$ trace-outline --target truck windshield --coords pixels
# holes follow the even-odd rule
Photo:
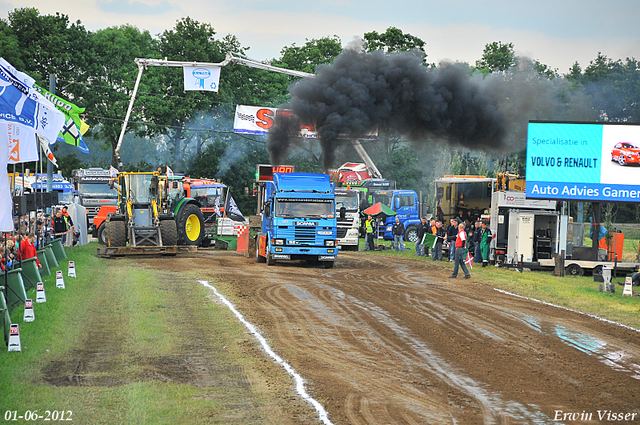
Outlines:
[[[221,197],[222,195],[222,187],[196,188],[191,187],[191,197],[200,202],[202,207],[215,207],[216,203],[216,199],[218,199],[218,206],[222,207],[225,200]]]
[[[300,218],[335,218],[335,208],[333,200],[329,199],[324,200],[316,199],[303,200],[299,199],[294,200],[282,199],[275,200],[275,216],[279,217]]]
[[[64,192],[62,191],[58,191],[58,203],[61,204],[68,204],[72,202],[73,196],[73,192],[71,191]]]
[[[89,183],[78,183],[78,191],[83,195],[110,195],[116,198],[117,194],[116,189],[110,188],[108,183],[96,182]]]
[[[379,202],[389,207],[392,207],[391,202],[391,196],[386,194],[378,193],[377,193],[373,195],[373,204],[375,204]]]
[[[335,194],[336,202],[336,209],[339,209],[343,207],[348,211],[354,211],[358,210],[358,206],[359,206],[357,193],[350,193],[346,194]]]

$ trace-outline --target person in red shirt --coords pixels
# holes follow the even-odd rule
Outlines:
[[[471,276],[464,262],[467,254],[467,242],[468,236],[465,230],[465,224],[461,222],[458,226],[458,231],[455,243],[454,262],[454,269],[452,275],[448,278],[456,278],[458,273],[459,266],[461,267],[465,275],[464,278],[467,279],[471,277]]]
[[[23,237],[20,246],[20,254],[22,259],[24,260],[35,257],[38,268],[42,268],[37,258],[37,251],[34,244],[35,239],[35,235],[33,233],[29,233],[26,237]]]

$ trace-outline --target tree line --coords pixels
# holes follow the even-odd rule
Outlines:
[[[156,35],[127,24],[88,32],[81,21],[71,22],[66,14],[42,15],[34,8],[17,8],[0,21],[0,51],[5,59],[34,78],[41,87],[49,87],[49,75],[56,75],[56,94],[86,109],[84,120],[92,127],[85,137],[92,149],[101,148],[104,154],[88,157],[64,146],[56,150],[63,176],[79,166],[107,166],[114,162],[113,154],[138,72],[134,58],[165,58],[178,61],[222,62],[229,51],[250,56],[250,48],[233,35],[218,36],[213,26],[188,17],[180,19],[173,28]],[[406,142],[401,135],[380,128],[378,140],[366,143],[365,147],[384,176],[397,181],[398,187],[420,190],[428,197],[433,197],[432,180],[444,174],[481,174],[490,176],[502,171],[524,174],[524,162],[527,121],[533,119],[619,122],[640,122],[640,67],[636,58],[612,59],[601,53],[584,68],[577,62],[564,74],[534,59],[516,56],[513,44],[499,41],[487,44],[474,64],[456,63],[481,84],[488,84],[509,122],[509,152],[489,152],[457,149],[435,138],[418,146]],[[254,207],[253,198],[244,195],[246,188],[251,188],[257,163],[269,163],[265,139],[234,134],[231,127],[237,104],[276,107],[289,101],[289,87],[296,79],[289,76],[232,64],[222,69],[218,93],[183,91],[182,74],[174,68],[150,67],[143,75],[121,154],[128,169],[151,169],[168,165],[174,170],[198,177],[219,178],[230,186],[240,208],[249,211]],[[318,65],[330,64],[346,47],[336,35],[282,47],[279,57],[269,61],[272,65],[313,73]],[[361,47],[364,52],[379,50],[388,53],[408,51],[420,56],[426,69],[444,66],[428,62],[427,42],[391,26],[383,34],[373,31],[363,34]],[[288,159],[300,171],[323,172],[320,149],[312,142],[301,142]],[[357,162],[360,158],[347,146],[338,158]],[[623,212],[617,211],[630,221],[634,212]]]

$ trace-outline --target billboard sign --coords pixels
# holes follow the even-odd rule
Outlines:
[[[530,121],[528,127],[526,165],[526,198],[621,202],[640,202],[640,124],[546,122]]]
[[[273,126],[275,122],[275,117],[279,115],[293,116],[292,111],[284,109],[237,105],[234,121],[234,133],[261,135],[267,135],[269,131]],[[294,132],[289,136],[311,139],[317,139],[319,136],[315,126],[311,123],[300,123],[299,130]],[[373,140],[377,138],[378,134],[378,127],[356,137],[340,134],[337,138],[352,138]]]

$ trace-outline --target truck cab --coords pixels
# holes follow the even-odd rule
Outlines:
[[[272,181],[266,181],[260,187],[263,192],[260,197],[263,201],[261,208],[261,228],[256,238],[256,261],[274,265],[277,260],[305,260],[322,264],[327,268],[333,267],[338,253],[338,248],[336,243],[337,229],[336,209],[334,187],[327,174],[296,173],[279,174],[274,172]]]
[[[335,190],[337,221],[337,238],[340,249],[358,251],[360,220],[360,191],[339,188]]]
[[[380,202],[396,212],[396,216],[394,217],[387,217],[383,226],[379,226],[379,235],[386,240],[393,240],[392,229],[395,222],[395,218],[398,217],[400,222],[405,226],[405,241],[417,242],[417,226],[420,222],[420,206],[417,193],[411,190],[394,190],[392,191],[378,191],[373,194],[373,198],[374,204]]]
[[[88,229],[93,225],[93,221],[102,206],[116,206],[118,199],[117,190],[110,186],[111,178],[109,171],[101,168],[82,169],[72,170],[72,181],[78,193],[79,199],[79,203],[86,208],[87,213]]]

